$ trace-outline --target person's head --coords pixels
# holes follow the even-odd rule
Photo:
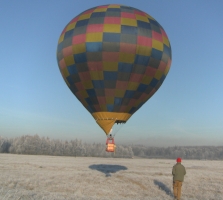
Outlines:
[[[181,161],[182,161],[180,157],[179,156],[176,160],[177,163],[181,163]]]

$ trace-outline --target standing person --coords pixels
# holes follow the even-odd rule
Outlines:
[[[173,186],[174,198],[178,200],[180,200],[181,195],[181,191],[182,183],[184,180],[184,176],[186,173],[185,167],[181,164],[181,158],[177,158],[176,161],[177,162],[173,167],[172,171],[173,179]]]

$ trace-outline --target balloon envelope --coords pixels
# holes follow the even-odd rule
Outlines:
[[[57,59],[60,71],[66,83],[72,92],[83,105],[92,115],[103,130],[108,134],[114,123],[119,123],[126,122],[159,88],[166,77],[171,65],[171,47],[167,35],[162,27],[156,20],[146,13],[135,8],[122,5],[110,4],[111,5],[98,6],[87,10],[78,15],[69,22],[62,32],[59,39],[57,50]]]

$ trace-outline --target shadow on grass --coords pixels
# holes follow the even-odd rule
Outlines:
[[[154,180],[154,184],[158,186],[159,188],[159,189],[163,190],[166,194],[172,197],[174,196],[170,188],[169,188],[163,183],[157,180]]]
[[[90,165],[89,167],[90,169],[99,171],[105,174],[107,176],[105,177],[110,177],[111,175],[111,173],[116,173],[118,171],[123,170],[127,170],[128,168],[124,166],[120,165],[116,165],[100,164],[93,164],[95,165]]]

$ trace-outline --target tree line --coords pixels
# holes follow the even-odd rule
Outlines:
[[[137,157],[144,158],[153,158],[172,159],[176,159],[176,157],[181,157],[184,159],[192,159],[219,160],[219,159],[223,160],[223,146],[185,146],[163,147],[151,147],[143,145],[118,145],[115,153],[109,153],[105,151],[105,144],[95,143],[89,144],[77,139],[68,141],[67,140],[51,139],[47,137],[41,137],[36,134],[35,136],[29,135],[25,135],[20,137],[10,138],[4,138],[0,136],[0,153],[22,154],[33,155],[42,155],[63,156],[86,157],[106,157],[129,158]]]

